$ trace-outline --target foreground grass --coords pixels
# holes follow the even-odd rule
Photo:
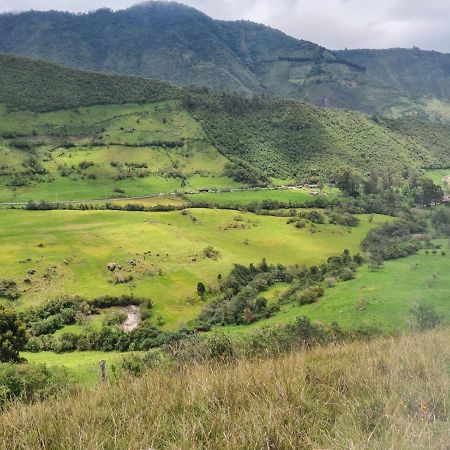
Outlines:
[[[175,372],[150,371],[143,379],[124,379],[116,384],[83,391],[67,399],[49,401],[28,406],[18,404],[0,416],[0,435],[6,449],[142,449],[146,448],[165,449],[315,449],[319,448],[354,449],[447,449],[450,423],[450,376],[448,370],[450,363],[449,330],[411,336],[332,346],[307,352],[299,352],[273,359],[240,361],[230,366],[202,365]]]

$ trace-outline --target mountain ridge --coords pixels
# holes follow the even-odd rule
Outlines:
[[[430,116],[427,97],[436,98],[447,115],[450,110],[450,71],[450,55],[437,52],[426,52],[415,49],[399,49],[385,50],[374,50],[368,56],[365,50],[332,51],[313,43],[295,38],[275,29],[248,21],[233,21],[215,20],[194,8],[171,2],[151,2],[116,11],[105,9],[83,14],[75,14],[55,11],[0,14],[0,52],[47,60],[70,67],[93,71],[163,80],[182,86],[194,84],[207,86],[215,92],[236,91],[247,95],[260,94],[273,98],[287,98],[300,99],[316,105],[351,109],[394,116],[411,114]],[[406,62],[399,67],[394,63],[398,52]],[[425,74],[421,66],[426,67],[427,79],[421,81]],[[415,83],[422,87],[418,93],[414,88]],[[376,70],[377,65],[384,67],[384,71]],[[427,80],[432,76],[435,83]]]

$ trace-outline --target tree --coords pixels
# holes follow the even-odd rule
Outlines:
[[[359,195],[360,180],[358,176],[349,170],[344,170],[337,174],[336,181],[336,186],[345,194],[351,197],[358,197]]]
[[[201,297],[203,298],[206,292],[206,288],[203,282],[198,282],[197,287],[197,294]]]
[[[384,262],[383,256],[376,252],[371,252],[368,259],[371,271],[375,272],[383,266]]]
[[[23,323],[19,321],[16,314],[13,310],[0,306],[0,362],[18,362],[20,359],[19,353],[24,347],[26,343],[26,338],[25,327]]]
[[[429,206],[433,204],[436,204],[442,201],[444,194],[443,190],[440,186],[435,184],[431,179],[427,178],[422,178],[420,185],[420,192],[417,199],[418,203],[424,206]]]

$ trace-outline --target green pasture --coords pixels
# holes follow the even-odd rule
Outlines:
[[[272,189],[274,190],[263,189],[244,191],[220,192],[209,192],[187,195],[187,199],[193,202],[205,202],[211,204],[217,204],[218,206],[231,205],[245,205],[254,202],[260,202],[264,200],[271,200],[286,203],[292,202],[301,203],[313,200],[316,197],[310,194],[318,190],[306,188],[295,188],[291,189]],[[338,195],[337,189],[327,189],[321,195],[325,196],[328,200]]]
[[[439,169],[427,171],[427,176],[431,178],[433,182],[437,184],[442,185],[448,188],[448,181],[446,184],[445,179],[450,176],[450,168],[448,169]]]
[[[326,295],[316,303],[302,306],[292,305],[283,305],[281,311],[271,318],[248,326],[230,327],[223,327],[224,331],[241,334],[265,326],[283,324],[294,320],[300,316],[306,316],[314,321],[328,324],[335,322],[347,329],[355,329],[361,327],[374,327],[385,332],[403,331],[409,328],[412,319],[411,308],[418,302],[433,305],[445,325],[450,324],[450,301],[448,290],[450,283],[450,260],[448,242],[442,240],[442,250],[447,254],[443,257],[440,250],[435,254],[422,251],[418,254],[397,260],[389,261],[378,271],[371,271],[367,265],[359,270],[356,279],[339,283],[334,287],[326,290]]]
[[[323,261],[329,256],[339,254],[347,247],[351,252],[359,252],[359,244],[369,230],[388,218],[377,215],[371,224],[363,215],[360,226],[351,229],[334,225],[316,225],[315,231],[309,228],[299,229],[286,222],[286,218],[210,209],[194,209],[186,216],[179,211],[156,213],[109,211],[44,211],[2,210],[0,216],[0,279],[12,278],[17,282],[22,295],[14,304],[16,308],[22,309],[58,296],[78,294],[90,298],[106,294],[113,295],[132,294],[149,298],[154,301],[153,316],[162,315],[166,329],[176,328],[197,316],[204,303],[196,294],[196,285],[200,281],[214,286],[219,273],[225,276],[235,263],[247,264],[260,261],[264,256],[269,262],[287,264],[304,263],[309,265]],[[207,259],[202,251],[210,244],[220,252],[218,260]],[[116,262],[122,268],[114,273],[107,271],[108,262]],[[116,277],[123,278],[133,276],[133,281],[123,284],[114,284]],[[37,272],[31,276],[27,273],[31,268]],[[130,259],[134,261],[134,266],[129,264]]]
[[[113,376],[112,367],[119,365],[125,354],[116,352],[85,351],[69,353],[59,354],[51,352],[41,352],[37,353],[23,352],[20,354],[29,362],[35,364],[44,364],[50,367],[65,367],[74,381],[84,384],[95,384],[99,379],[99,362],[102,360],[106,361],[107,375]]]

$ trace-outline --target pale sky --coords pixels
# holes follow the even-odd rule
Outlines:
[[[214,18],[231,20],[246,19],[272,26],[293,36],[314,42],[331,49],[356,48],[418,47],[446,52],[450,52],[450,0],[258,0],[185,0],[180,2],[197,8]],[[132,0],[0,0],[0,12],[29,10],[30,9],[43,10],[51,9],[78,12],[88,11],[104,7],[115,9],[123,9],[137,2]]]

